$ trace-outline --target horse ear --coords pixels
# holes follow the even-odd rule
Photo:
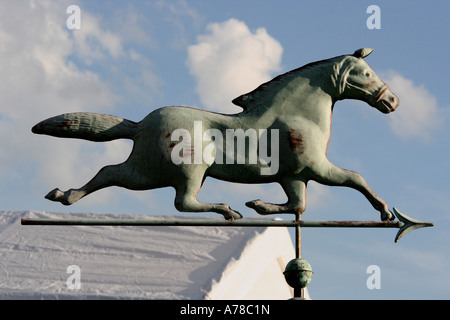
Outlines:
[[[359,58],[364,58],[368,56],[374,49],[372,48],[362,48],[360,49],[355,51],[353,55],[354,57]]]

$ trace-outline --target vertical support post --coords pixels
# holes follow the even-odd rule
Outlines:
[[[301,259],[301,229],[300,224],[297,224],[295,227],[295,247],[296,259]],[[296,221],[300,221],[300,214],[296,214]]]
[[[301,259],[301,228],[299,223],[295,227],[295,249],[296,259]],[[304,297],[304,288],[303,288],[299,286],[295,286],[294,289],[294,298],[298,298],[303,299]],[[296,221],[300,222],[301,216],[298,212],[296,215]]]

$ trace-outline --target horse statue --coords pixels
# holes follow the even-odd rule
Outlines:
[[[231,102],[243,109],[240,113],[226,115],[192,108],[170,106],[160,108],[152,112],[139,122],[135,122],[114,116],[84,112],[63,114],[40,122],[31,129],[33,133],[66,138],[75,138],[100,142],[123,138],[132,139],[134,143],[130,157],[122,164],[105,166],[83,187],[66,191],[55,189],[45,195],[47,199],[70,205],[96,190],[111,186],[118,186],[133,190],[145,190],[172,186],[176,192],[174,204],[177,210],[183,212],[215,212],[223,215],[225,219],[231,221],[242,218],[241,214],[223,203],[203,203],[198,201],[196,196],[205,178],[210,177],[231,182],[252,184],[279,182],[289,199],[283,204],[266,203],[261,200],[250,201],[245,204],[262,215],[286,213],[293,213],[298,217],[306,210],[306,188],[309,180],[331,186],[346,186],[360,191],[381,215],[381,221],[395,219],[387,205],[368,185],[361,174],[334,166],[327,158],[327,152],[334,106],[337,101],[345,99],[361,100],[384,113],[391,113],[399,104],[399,100],[363,59],[374,50],[365,48],[355,51],[352,55],[344,55],[311,63],[276,77],[248,93],[240,96]]]

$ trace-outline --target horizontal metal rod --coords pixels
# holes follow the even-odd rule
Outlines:
[[[416,220],[402,213],[394,207],[393,210],[395,215],[399,221],[323,221],[285,220],[253,219],[244,219],[230,222],[230,221],[214,219],[193,219],[189,218],[183,219],[51,219],[47,218],[37,219],[24,218],[20,220],[22,225],[41,225],[86,226],[207,226],[230,227],[291,227],[344,228],[397,228],[399,229],[395,238],[395,242],[411,231],[421,228],[434,226],[434,223]]]
[[[258,219],[244,219],[231,222],[226,220],[206,219],[144,219],[84,219],[30,219],[24,218],[20,220],[22,225],[53,225],[76,226],[206,226],[229,227],[294,227],[299,225],[301,227],[318,227],[353,228],[401,228],[404,223],[397,221],[385,221],[381,222],[373,221],[328,221],[280,220]]]

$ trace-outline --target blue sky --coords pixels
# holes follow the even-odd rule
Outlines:
[[[395,230],[303,229],[303,256],[312,264],[315,274],[309,288],[311,297],[320,299],[450,299],[450,278],[447,274],[449,259],[449,134],[449,44],[448,1],[378,1],[108,1],[23,1],[0,2],[0,174],[0,209],[142,214],[151,215],[180,215],[173,206],[174,190],[130,191],[114,187],[96,192],[68,208],[43,198],[46,193],[56,187],[64,190],[83,185],[103,166],[124,161],[131,150],[131,142],[122,140],[102,144],[34,135],[29,130],[38,121],[66,112],[87,111],[111,114],[138,121],[157,108],[169,105],[180,105],[227,113],[239,112],[239,108],[231,104],[231,100],[279,74],[313,61],[351,53],[364,46],[376,49],[366,60],[400,99],[400,106],[394,113],[385,115],[362,102],[344,100],[335,105],[328,157],[335,164],[361,173],[375,192],[388,203],[411,217],[435,223],[435,227],[416,231],[394,244]],[[361,194],[351,189],[325,187],[312,182],[308,186],[308,207],[303,216],[303,220],[378,220],[379,215]],[[226,202],[247,217],[258,217],[243,203],[258,198],[271,202],[282,202],[286,199],[279,185],[236,185],[208,179],[199,194],[201,201]],[[81,30],[69,30],[66,25],[68,5],[77,4],[81,10]],[[381,269],[381,289],[368,290],[366,267],[376,264]],[[368,6],[374,4],[380,7],[381,29],[367,29]],[[198,54],[209,54],[210,64],[202,63]],[[206,45],[213,49],[213,53],[201,52]]]

